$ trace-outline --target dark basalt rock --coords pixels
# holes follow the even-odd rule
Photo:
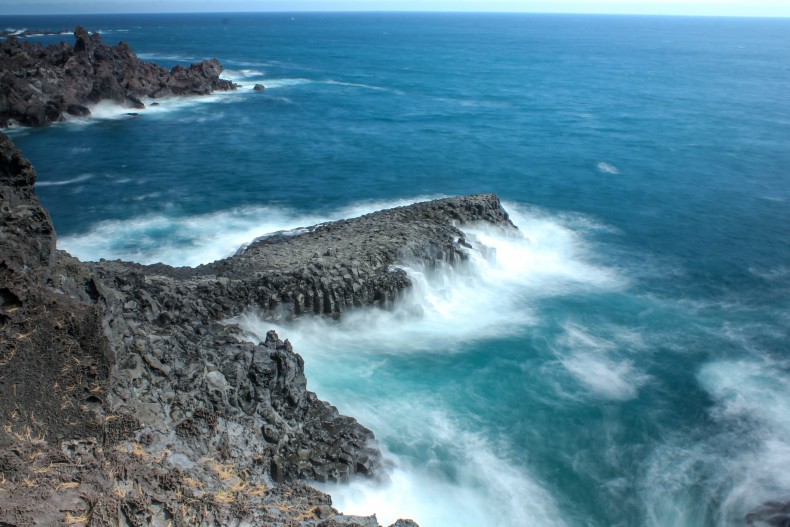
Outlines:
[[[67,44],[45,46],[20,41],[17,37],[8,36],[0,46],[0,128],[16,123],[26,126],[39,126],[62,120],[65,115],[89,116],[87,105],[107,100],[136,109],[144,108],[142,97],[162,97],[172,95],[205,95],[217,90],[223,91],[236,90],[235,84],[219,78],[223,66],[214,58],[186,68],[178,66],[169,71],[155,64],[140,60],[125,41],[111,47],[103,43],[98,33],[91,34],[79,25],[74,31],[75,43],[73,47]]]
[[[311,315],[336,317],[356,306],[389,307],[410,284],[407,274],[392,265],[414,260],[428,265],[457,264],[466,258],[468,244],[456,224],[483,221],[513,228],[496,195],[482,195],[432,201],[261,238],[228,259],[193,268],[100,261],[84,263],[57,249],[51,220],[34,195],[35,171],[5,136],[0,134],[0,413],[0,466],[6,479],[0,493],[0,524],[50,525],[61,521],[65,510],[95,518],[90,525],[223,525],[232,519],[276,525],[377,525],[376,519],[338,516],[325,495],[298,485],[296,481],[344,481],[354,477],[376,477],[382,459],[371,432],[307,390],[303,359],[272,330],[257,344],[226,320],[252,310],[269,320]],[[71,469],[47,472],[25,459],[62,459]],[[97,53],[97,39],[78,32],[79,54]],[[275,514],[277,499],[289,504]],[[50,489],[34,495],[33,487]]]
[[[265,86],[261,84],[255,84],[253,88],[254,91],[263,91],[265,90]]]

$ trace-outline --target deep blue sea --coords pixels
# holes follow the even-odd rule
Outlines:
[[[472,253],[468,268],[429,272],[405,261],[416,287],[392,312],[361,310],[336,323],[308,319],[275,328],[305,356],[309,387],[374,430],[389,459],[388,481],[328,487],[338,508],[353,513],[377,513],[381,524],[411,516],[423,527],[737,526],[763,501],[790,497],[790,19],[751,19],[614,16],[456,14],[307,14],[301,13],[39,17],[0,17],[0,27],[69,29],[79,22],[111,44],[125,39],[143,57],[169,67],[216,56],[242,89],[235,93],[166,101],[131,118],[113,106],[96,107],[93,117],[33,130],[11,129],[11,136],[38,169],[38,194],[53,216],[61,247],[84,259],[119,258],[189,266],[223,257],[258,235],[433,197],[485,192],[498,192],[523,235],[515,238],[477,226],[468,235],[498,250],[495,262]],[[241,321],[259,335],[273,327],[251,313]],[[30,37],[51,43],[61,37]]]

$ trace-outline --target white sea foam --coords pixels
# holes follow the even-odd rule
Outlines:
[[[191,64],[200,62],[206,59],[192,56],[173,54],[153,53],[137,53],[137,56],[142,59],[147,61],[166,60]]]
[[[615,166],[611,164],[604,162],[600,162],[597,164],[597,168],[601,173],[611,174],[615,175],[620,173],[619,169]]]
[[[697,376],[699,382],[713,400],[711,415],[721,427],[722,433],[701,440],[697,438],[669,437],[652,456],[643,486],[643,501],[647,507],[648,525],[690,527],[706,524],[727,526],[742,525],[744,516],[768,500],[786,500],[790,493],[790,475],[785,468],[790,462],[790,382],[787,375],[790,364],[780,363],[751,354],[751,358],[713,361],[703,365]]]
[[[620,401],[632,399],[637,396],[640,388],[649,381],[649,376],[639,371],[631,358],[627,358],[627,354],[621,352],[620,348],[625,347],[629,350],[642,348],[642,342],[639,336],[627,331],[621,333],[622,340],[618,342],[598,337],[573,324],[566,324],[564,328],[565,334],[558,341],[557,355],[562,366],[578,380],[581,384],[595,395],[601,398]]]
[[[84,260],[113,259],[119,258],[144,263],[162,262],[178,266],[206,263],[232,255],[243,245],[262,235],[316,224],[327,221],[353,217],[385,208],[404,205],[433,197],[425,196],[420,198],[397,200],[360,202],[323,215],[301,214],[285,207],[269,206],[236,208],[220,212],[176,218],[159,215],[151,215],[125,220],[112,220],[98,223],[86,232],[58,238],[59,247]]]
[[[215,92],[209,95],[197,95],[186,97],[166,97],[154,99],[150,98],[143,98],[144,108],[137,109],[110,101],[103,101],[88,107],[91,112],[90,116],[66,116],[66,124],[84,126],[103,121],[112,120],[140,118],[160,118],[175,112],[181,112],[196,107],[207,104],[227,102],[229,97],[237,92],[230,92]],[[201,115],[198,119],[210,118],[210,116]]]
[[[91,113],[89,116],[75,116],[65,115],[66,123],[70,125],[74,125],[85,126],[100,121],[126,119],[135,117],[129,114],[139,113],[141,110],[130,108],[127,106],[110,101],[103,101],[96,104],[87,106]]]
[[[474,339],[472,334],[457,335],[457,324],[438,325],[430,330],[426,325],[416,332],[412,329],[418,315],[413,313],[399,320],[397,316],[390,319],[382,313],[394,330],[382,333],[382,325],[354,327],[353,337],[348,335],[350,327],[318,321],[282,328],[249,315],[233,320],[248,330],[253,341],[262,340],[264,331],[273,328],[283,336],[287,335],[306,359],[311,388],[340,408],[342,412],[354,416],[375,432],[380,441],[404,444],[405,453],[395,456],[384,447],[388,468],[384,481],[356,480],[348,484],[323,486],[333,497],[334,506],[347,513],[365,515],[376,514],[380,523],[387,525],[402,517],[412,518],[424,527],[442,527],[449,525],[464,527],[497,527],[531,525],[538,527],[560,527],[568,514],[561,514],[550,488],[532,474],[522,460],[512,459],[507,445],[463,426],[440,398],[424,393],[409,393],[403,385],[396,386],[397,397],[378,394],[382,387],[379,369],[385,367],[387,355],[394,352],[401,355],[423,351],[427,339],[435,346],[449,346],[449,339]],[[348,381],[347,386],[367,382],[370,398],[360,398],[359,394],[330,388],[322,383],[336,384],[339,377]]]
[[[93,177],[93,174],[86,173],[70,179],[65,180],[45,181],[38,180],[36,183],[36,187],[60,186],[78,183],[89,180]]]
[[[753,362],[741,361],[709,363],[699,374],[700,381],[716,402],[713,416],[730,424],[741,439],[749,437],[748,445],[724,463],[725,475],[729,488],[721,506],[721,516],[733,524],[747,512],[769,500],[786,500],[790,494],[790,474],[785,469],[790,463],[790,382],[787,375],[788,364],[777,364],[770,361]]]
[[[239,82],[245,80],[251,76],[246,74],[244,69],[239,69],[239,70],[227,68],[223,70],[221,77],[234,82]],[[250,71],[249,69],[245,71]]]
[[[314,224],[319,218],[302,217],[285,210],[275,208],[259,207],[235,209],[206,215],[177,218],[155,215],[121,221],[107,221],[97,224],[87,233],[61,237],[58,241],[59,247],[85,260],[96,260],[100,258],[118,258],[145,263],[161,262],[176,265],[196,265],[213,261],[233,254],[239,246],[265,234],[285,228],[296,228],[305,220]]]
[[[308,84],[315,82],[311,80],[303,78],[265,78],[244,78],[233,82],[244,82],[238,90],[247,91],[252,90],[255,84],[262,84],[267,90]]]
[[[116,33],[125,33],[130,31],[127,29],[99,29],[94,32],[101,34],[102,35]]]
[[[357,310],[347,313],[339,323],[327,325],[322,319],[301,318],[289,332],[298,331],[305,346],[314,349],[325,349],[330,341],[335,351],[363,342],[379,353],[393,352],[398,354],[430,350],[450,350],[464,342],[521,331],[532,322],[533,315],[524,298],[535,300],[544,296],[567,293],[579,288],[609,289],[621,287],[624,282],[614,271],[587,263],[583,246],[577,234],[565,227],[548,219],[528,216],[512,203],[510,207],[511,218],[523,231],[516,233],[485,225],[463,227],[468,240],[495,251],[494,259],[480,250],[469,250],[469,262],[459,268],[444,267],[429,272],[417,263],[402,265],[414,284],[393,311],[371,310]],[[340,211],[355,216],[381,208],[384,202],[362,204]],[[387,202],[386,206],[395,206],[401,202]]]
[[[757,362],[753,360],[745,359],[737,361],[725,361],[709,363],[703,367],[699,374],[699,381],[717,403],[714,414],[718,419],[756,421],[768,428],[786,437],[790,437],[790,379],[786,374],[789,365],[770,361]]]
[[[384,407],[357,407],[352,409],[356,416],[380,431],[383,440],[392,434],[408,435],[411,439],[438,453],[426,462],[416,462],[410,458],[385,455],[395,465],[389,472],[387,481],[373,483],[359,479],[347,485],[326,485],[322,488],[332,495],[334,506],[346,513],[364,515],[375,514],[382,525],[392,524],[399,518],[410,517],[424,527],[442,527],[448,525],[463,527],[532,525],[538,527],[559,527],[565,525],[554,499],[543,483],[533,477],[526,468],[517,466],[504,453],[505,449],[480,434],[461,429],[445,414],[422,401],[401,400],[385,403]],[[445,476],[438,467],[449,462],[455,471],[451,477]]]
[[[69,152],[73,154],[79,154],[88,153],[92,151],[94,149],[91,147],[73,147],[69,149]]]
[[[789,277],[790,277],[790,268],[783,265],[767,268],[762,268],[755,266],[749,267],[749,272],[768,281],[782,281]]]
[[[423,358],[432,354],[457,352],[465,343],[522,332],[535,322],[532,304],[544,297],[574,291],[619,288],[625,283],[617,273],[586,261],[589,251],[580,234],[544,214],[536,215],[511,203],[507,205],[513,220],[522,230],[521,235],[484,225],[464,228],[468,240],[496,250],[495,259],[478,250],[470,250],[468,263],[460,269],[442,268],[428,272],[415,263],[404,267],[415,285],[392,311],[369,309],[347,312],[339,322],[307,317],[283,326],[261,321],[252,313],[232,320],[247,330],[252,341],[262,340],[266,330],[273,328],[292,341],[306,359],[307,374],[313,390],[371,428],[383,443],[401,444],[401,454],[387,454],[392,464],[387,482],[354,481],[350,485],[327,486],[336,506],[347,513],[375,514],[385,526],[399,517],[411,517],[424,527],[465,526],[561,526],[571,513],[565,509],[562,514],[551,487],[534,475],[527,462],[511,457],[509,444],[469,428],[438,395],[408,392],[408,387],[397,385],[397,398],[382,392],[388,362],[412,355]],[[367,382],[369,397],[363,398],[346,387]]]
[[[344,86],[360,88],[376,91],[382,91],[391,92],[402,95],[403,92],[389,88],[378,86],[365,84],[361,83],[357,83],[334,80],[327,80],[323,81],[320,81],[324,84]]]
[[[223,64],[227,65],[240,66],[250,68],[263,68],[272,66],[276,62],[262,61],[242,61],[231,59],[223,60]]]

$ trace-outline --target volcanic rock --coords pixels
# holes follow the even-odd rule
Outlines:
[[[0,127],[6,127],[14,123],[26,126],[39,126],[62,120],[65,115],[85,116],[90,114],[88,106],[103,101],[111,101],[130,108],[143,109],[142,97],[156,98],[173,95],[206,95],[216,90],[225,91],[237,89],[234,83],[219,78],[223,68],[217,59],[206,60],[188,67],[177,66],[169,71],[153,63],[141,61],[125,41],[111,47],[102,42],[99,33],[90,34],[85,28],[79,26],[74,30],[75,42],[74,47],[65,43],[47,46],[20,41],[16,36],[8,36],[0,46]]]
[[[357,477],[377,477],[382,457],[371,432],[307,390],[303,359],[272,330],[259,343],[229,320],[252,311],[268,321],[307,316],[340,317],[346,310],[364,306],[387,308],[411,285],[408,276],[395,264],[416,261],[428,266],[457,265],[467,258],[469,247],[457,225],[481,221],[514,229],[495,195],[482,195],[431,201],[257,239],[232,257],[191,269],[116,261],[82,262],[59,250],[51,220],[34,195],[35,171],[6,137],[0,134],[0,415],[0,525],[51,525],[64,521],[64,514],[87,520],[89,525],[217,525],[232,524],[303,525],[377,525],[375,518],[344,517],[331,508],[330,498],[298,481],[345,481]],[[79,33],[79,53],[96,53],[97,40]]]

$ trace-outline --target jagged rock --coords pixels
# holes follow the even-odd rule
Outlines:
[[[100,412],[109,375],[108,348],[102,325],[102,313],[95,305],[52,292],[47,285],[50,270],[57,259],[55,232],[48,214],[41,206],[34,192],[35,172],[6,136],[0,134],[0,415],[10,434],[0,434],[0,449],[7,445],[15,435],[56,439],[96,436],[101,430]]]
[[[126,42],[111,47],[103,43],[98,33],[91,34],[84,28],[79,26],[74,30],[75,42],[73,47],[67,44],[45,46],[20,41],[17,37],[9,36],[0,45],[0,121],[0,128],[16,123],[27,126],[39,126],[62,120],[65,114],[82,116],[89,115],[88,105],[107,100],[136,109],[144,108],[142,97],[162,97],[170,95],[202,95],[217,90],[225,91],[237,89],[234,83],[219,78],[223,67],[215,58],[187,67],[177,66],[169,71],[154,64],[140,60]]]
[[[255,84],[253,88],[254,91],[263,91],[265,90],[265,86],[261,84]]]
[[[393,524],[388,527],[419,527],[417,523],[412,520],[408,519],[399,519]]]
[[[494,194],[431,201],[262,238],[227,259],[194,268],[101,261],[84,263],[55,248],[55,231],[34,193],[35,171],[6,137],[0,133],[0,416],[0,467],[8,480],[0,493],[0,524],[52,525],[66,512],[90,517],[93,525],[222,525],[234,521],[276,525],[377,526],[375,517],[330,516],[315,506],[332,504],[325,495],[295,483],[299,480],[338,481],[377,475],[381,455],[369,430],[307,390],[303,359],[272,330],[263,342],[253,343],[227,320],[252,309],[269,320],[312,315],[336,317],[355,306],[389,307],[410,284],[407,274],[393,265],[413,260],[429,265],[458,264],[467,257],[468,244],[456,224],[483,221],[514,229]],[[62,457],[70,469],[47,472],[23,460]],[[105,51],[98,39],[80,33],[79,58]],[[21,481],[41,482],[39,494]]]

